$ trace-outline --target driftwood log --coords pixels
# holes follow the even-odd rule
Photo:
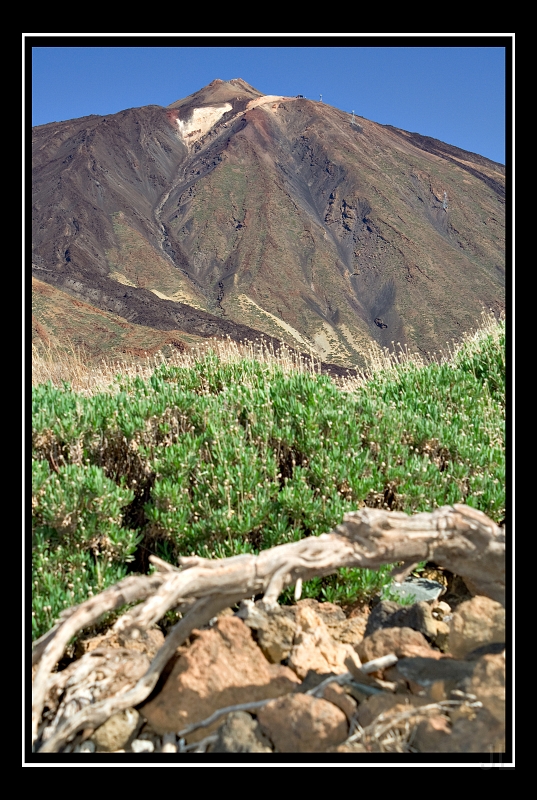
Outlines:
[[[487,596],[501,603],[505,602],[505,532],[483,513],[465,505],[443,506],[433,512],[413,515],[367,508],[346,514],[342,523],[326,534],[275,547],[256,556],[248,554],[217,560],[194,557],[180,558],[178,568],[151,556],[158,572],[150,576],[131,576],[76,607],[66,610],[54,628],[34,644],[32,661],[36,668],[33,684],[32,720],[32,741],[39,752],[58,752],[78,731],[97,728],[115,713],[140,704],[149,696],[168,661],[194,629],[204,626],[219,612],[243,599],[262,594],[265,607],[273,607],[284,588],[318,576],[325,576],[345,567],[377,569],[386,564],[403,562],[393,573],[401,582],[420,561],[432,562],[462,577],[472,593]],[[38,733],[50,676],[70,640],[82,629],[97,622],[103,614],[136,601],[142,601],[116,621],[113,630],[134,636],[154,625],[172,608],[183,612],[182,619],[171,629],[144,676],[129,690],[88,705],[59,724],[48,738],[39,742]]]

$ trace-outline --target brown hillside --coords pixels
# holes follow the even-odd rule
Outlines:
[[[392,340],[424,352],[438,350],[476,324],[483,306],[499,311],[504,308],[505,260],[504,215],[505,167],[434,139],[356,118],[328,105],[304,99],[264,96],[240,79],[216,82],[166,108],[151,106],[41,126],[34,129],[33,262],[36,277],[94,307],[155,330],[180,330],[196,336],[228,335],[235,339],[250,338],[260,332],[344,366],[362,366],[370,345],[392,348]]]

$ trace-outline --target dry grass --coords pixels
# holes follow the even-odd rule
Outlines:
[[[262,339],[244,343],[239,343],[228,339],[208,339],[206,344],[194,346],[188,352],[175,352],[168,358],[162,352],[142,359],[129,358],[95,361],[81,348],[68,341],[64,343],[50,340],[49,344],[32,345],[32,386],[50,381],[60,387],[64,381],[69,383],[76,392],[88,394],[111,390],[114,379],[118,374],[147,379],[159,365],[165,363],[171,366],[190,368],[210,351],[217,354],[219,359],[225,363],[234,362],[245,359],[258,361],[274,368],[311,373],[321,373],[321,359],[313,355],[305,356],[284,345],[277,351]],[[442,363],[451,360],[462,346],[487,334],[499,335],[498,321],[492,312],[483,310],[480,323],[475,330],[465,334],[460,342],[447,342],[445,350],[424,355],[410,351],[407,347],[395,342],[393,351],[372,346],[366,357],[367,365],[365,374],[354,377],[332,378],[343,390],[352,391],[365,383],[378,373],[395,372],[406,365],[425,366],[431,362]]]
[[[377,716],[369,726],[362,728],[355,717],[353,721],[354,732],[349,736],[344,744],[360,743],[364,745],[368,751],[374,752],[397,753],[413,753],[418,752],[414,746],[414,740],[419,723],[431,717],[443,717],[447,723],[451,723],[449,711],[458,708],[464,708],[472,711],[482,707],[482,703],[468,696],[463,700],[444,700],[420,706],[414,706],[399,712],[390,710]]]
[[[498,323],[504,321],[504,314],[498,320],[492,311],[483,309],[480,321],[474,330],[466,332],[459,341],[446,342],[446,347],[436,352],[424,354],[410,351],[407,345],[402,346],[400,342],[392,342],[393,347],[392,352],[386,348],[372,347],[367,355],[367,374],[373,376],[380,373],[395,375],[397,371],[406,366],[417,367],[425,367],[432,363],[441,364],[451,362],[459,351],[468,344],[477,343],[483,336],[492,335],[497,339],[502,332]],[[357,388],[365,382],[367,378],[360,376],[356,378],[347,378],[340,382],[341,388],[350,391]]]
[[[162,364],[186,368],[192,367],[210,351],[214,352],[223,363],[254,359],[271,367],[282,369],[286,372],[295,371],[314,373],[321,373],[321,360],[313,356],[304,356],[284,345],[277,351],[263,340],[244,343],[240,343],[227,339],[209,339],[206,344],[192,347],[188,352],[175,352],[168,358],[162,352],[142,359],[124,359],[92,361],[82,349],[69,342],[62,344],[53,341],[47,345],[32,346],[32,386],[50,381],[58,387],[66,380],[75,391],[87,394],[105,391],[111,388],[114,378],[119,374],[134,377],[149,378],[155,369]]]

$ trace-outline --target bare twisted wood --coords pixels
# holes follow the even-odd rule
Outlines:
[[[266,607],[274,606],[282,590],[298,581],[333,573],[342,567],[377,568],[389,563],[404,562],[396,572],[401,580],[419,561],[428,560],[463,577],[471,592],[485,595],[503,603],[505,598],[505,534],[483,513],[465,505],[453,505],[409,517],[405,514],[365,508],[345,515],[342,523],[329,533],[272,548],[257,555],[243,555],[217,560],[189,557],[179,559],[179,570],[157,559],[151,559],[160,572],[154,575],[128,578],[79,606],[39,641],[33,655],[39,664],[34,680],[32,715],[32,742],[36,740],[50,673],[62,655],[69,640],[83,628],[96,622],[104,612],[138,600],[142,602],[120,617],[113,629],[133,635],[154,625],[173,607],[192,605],[183,618],[170,632],[147,672],[130,691],[87,707],[67,720],[51,737],[41,744],[40,752],[55,752],[81,728],[96,728],[117,712],[143,702],[153,689],[166,663],[195,627],[202,627],[219,611],[243,599],[262,593]]]

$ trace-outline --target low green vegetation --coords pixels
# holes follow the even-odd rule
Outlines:
[[[505,514],[505,324],[499,323],[466,340],[449,361],[424,366],[411,361],[379,371],[367,382],[339,386],[326,375],[282,369],[279,364],[244,359],[226,362],[211,351],[190,366],[160,365],[149,377],[119,375],[109,390],[80,395],[68,385],[39,384],[33,387],[33,542],[33,638],[47,632],[64,608],[79,603],[133,571],[147,571],[150,552],[173,563],[180,555],[195,554],[213,558],[253,552],[328,531],[341,521],[345,512],[367,506],[415,513],[454,503],[468,503],[500,523]],[[389,567],[378,572],[342,568],[338,574],[306,583],[302,595],[345,604],[377,594],[388,581]]]

